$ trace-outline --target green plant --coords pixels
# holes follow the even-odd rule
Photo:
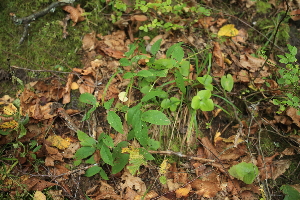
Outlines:
[[[98,101],[97,103],[96,97],[89,93],[82,93],[79,98],[79,101],[84,103],[92,105],[92,106],[85,114],[82,120],[83,121],[88,120],[90,117],[91,113],[95,111],[98,106],[100,105]]]
[[[297,48],[288,44],[289,53],[285,53],[285,55],[278,55],[279,59],[280,58],[279,62],[286,65],[284,66],[286,67],[279,67],[278,71],[279,75],[277,82],[283,91],[287,91],[282,99],[279,97],[275,99],[273,99],[273,104],[275,105],[279,105],[280,107],[279,112],[281,112],[285,110],[287,106],[289,106],[295,108],[299,110],[299,100],[300,102],[299,95],[300,89],[299,82],[300,72],[299,65],[295,63],[297,60],[295,56],[296,56],[297,52]],[[298,111],[298,115],[300,115],[300,111]]]
[[[289,185],[282,185],[280,188],[285,195],[286,195],[284,199],[285,200],[291,200],[300,199],[300,194],[296,189]]]
[[[240,163],[231,167],[228,171],[230,175],[240,180],[241,180],[247,184],[251,184],[259,173],[258,168],[257,166],[251,163],[247,163],[244,162]]]

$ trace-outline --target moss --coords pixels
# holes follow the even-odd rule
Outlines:
[[[86,10],[87,16],[85,21],[79,23],[73,27],[70,21],[67,29],[69,36],[65,39],[63,39],[63,31],[60,23],[66,15],[66,12],[61,9],[63,8],[56,8],[55,12],[46,15],[34,21],[30,24],[28,35],[20,46],[18,43],[23,33],[23,26],[14,24],[8,13],[15,13],[17,17],[25,17],[48,6],[52,1],[48,0],[28,1],[17,0],[12,2],[8,0],[2,0],[0,4],[1,11],[0,16],[0,36],[1,42],[0,47],[2,51],[0,55],[0,60],[4,64],[9,57],[11,65],[15,65],[20,67],[32,69],[47,69],[54,70],[55,65],[60,65],[69,70],[74,67],[83,67],[80,60],[81,38],[87,33],[94,31],[98,33],[107,33],[109,26],[101,13],[102,6],[100,4],[98,0],[92,0],[85,4],[83,0],[77,2]]]
[[[271,7],[272,7],[270,3],[262,1],[257,1],[256,4],[256,8],[258,13],[264,13],[264,14],[268,12]]]

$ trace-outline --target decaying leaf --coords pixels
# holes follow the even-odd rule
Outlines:
[[[70,138],[65,138],[65,139],[60,136],[56,135],[51,135],[53,136],[49,136],[47,140],[47,141],[51,142],[52,146],[58,147],[57,148],[62,150],[67,148],[69,147],[71,143],[70,142]]]
[[[75,26],[76,24],[77,23],[85,20],[85,17],[81,15],[85,12],[80,6],[80,4],[78,4],[76,8],[69,5],[63,7],[63,11],[64,10],[69,13],[72,21],[73,21],[73,25],[71,26]]]
[[[218,34],[219,38],[221,36],[227,36],[232,37],[237,36],[239,31],[234,27],[234,24],[228,24],[224,26],[219,30]]]

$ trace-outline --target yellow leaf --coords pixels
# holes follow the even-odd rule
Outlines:
[[[53,135],[54,136],[49,136],[47,140],[48,141],[52,143],[52,146],[58,147],[57,148],[62,150],[67,148],[69,147],[71,143],[70,144],[70,139],[68,138],[63,139],[61,136]]]
[[[0,123],[0,129],[13,129],[17,127],[18,127],[18,122],[14,120],[11,121],[2,123],[1,125]]]
[[[234,24],[228,24],[226,25],[221,28],[220,29],[218,33],[219,38],[221,36],[226,36],[233,37],[237,35],[238,34],[238,30],[234,27]]]
[[[40,191],[36,191],[34,195],[34,198],[32,199],[37,200],[46,200],[46,196]]]
[[[159,169],[159,173],[161,174],[165,174],[167,169],[171,166],[170,165],[168,162],[168,159],[164,159],[164,160],[161,164]]]
[[[186,197],[187,197],[189,193],[191,190],[191,186],[189,185],[185,188],[180,188],[175,191],[176,195],[177,198]]]
[[[4,114],[8,115],[12,115],[17,112],[17,108],[11,103],[7,104],[9,105],[3,107],[3,110]]]

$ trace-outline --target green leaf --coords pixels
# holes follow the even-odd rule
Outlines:
[[[124,134],[123,127],[120,117],[114,112],[113,111],[109,111],[107,117],[108,123],[109,123],[111,127],[113,127],[116,131],[121,133]]]
[[[93,155],[94,151],[95,153],[96,148],[92,147],[82,147],[78,149],[75,154],[75,159],[83,159],[88,157],[92,155]]]
[[[161,107],[164,109],[168,109],[171,105],[171,100],[169,99],[164,99],[161,103]]]
[[[191,62],[184,60],[180,62],[180,67],[179,69],[181,73],[184,77],[188,77],[190,72],[190,63]]]
[[[94,156],[92,156],[86,160],[85,163],[90,164],[95,164],[96,162],[94,158]]]
[[[161,43],[162,39],[157,40],[154,44],[153,44],[151,48],[150,53],[154,55],[157,53],[160,48]]]
[[[126,58],[122,58],[118,61],[120,62],[120,66],[130,66],[133,64]]]
[[[128,72],[124,74],[123,77],[125,79],[130,79],[136,76],[137,74],[136,73]]]
[[[100,174],[101,178],[105,180],[109,180],[108,176],[107,175],[103,169],[101,168],[100,170]]]
[[[114,98],[111,99],[107,101],[103,103],[105,104],[103,105],[106,110],[109,110],[111,108],[113,101],[114,103]]]
[[[109,147],[114,147],[114,143],[112,138],[107,134],[103,133],[102,134],[101,132],[100,137],[99,139],[103,141],[103,143],[107,145]]]
[[[231,92],[231,91],[233,88],[234,82],[233,78],[231,74],[227,74],[227,76],[225,76],[225,75],[221,77],[221,85],[226,91]]]
[[[102,158],[104,162],[112,166],[113,166],[113,159],[112,154],[109,148],[105,145],[103,145],[100,151],[101,158]]]
[[[140,126],[142,127],[138,130],[140,131],[136,131],[135,129],[135,136],[136,138],[143,147],[147,147],[149,138],[148,135],[148,127],[142,128],[144,126]]]
[[[89,104],[94,106],[98,106],[99,104],[96,99],[96,97],[89,93],[82,93],[79,98],[79,102],[80,100],[81,102]]]
[[[85,176],[89,177],[93,176],[98,173],[100,172],[101,167],[97,166],[94,166],[86,170],[85,175]]]
[[[166,176],[161,176],[160,175],[159,180],[161,184],[166,184],[167,183],[167,179]]]
[[[87,146],[91,147],[95,145],[96,145],[96,140],[94,138],[90,137],[85,133],[79,130],[78,132],[77,130],[77,134],[79,141],[80,139],[80,144],[83,146]]]
[[[199,96],[201,100],[204,99],[209,99],[211,96],[211,91],[209,90],[202,90],[197,93],[198,98]]]
[[[141,109],[141,104],[137,104],[137,105],[129,109],[127,113],[127,121],[129,125],[133,125],[135,121],[133,120],[136,119],[134,118],[139,119],[141,114],[140,107]],[[135,117],[136,115],[138,117]]]
[[[212,111],[214,109],[214,105],[212,99],[204,99],[200,101],[199,108],[203,111]]]
[[[158,125],[170,125],[171,123],[169,119],[167,118],[165,114],[160,111],[156,110],[149,110],[141,114],[141,120],[147,122]]]
[[[181,46],[176,46],[173,51],[171,57],[179,62],[182,61],[182,60],[184,56],[184,52]]]
[[[167,93],[165,91],[161,90],[153,90],[155,91],[151,91],[147,93],[146,94],[141,100],[141,102],[146,102],[151,99],[157,96],[165,96]]]
[[[85,121],[89,119],[91,114],[92,114],[92,111],[93,113],[96,109],[96,106],[94,106],[86,112],[82,120],[83,121]]]
[[[160,146],[160,142],[153,139],[149,139],[148,141],[148,145],[150,150],[157,150]],[[150,160],[149,158],[148,160]]]
[[[289,50],[291,54],[295,56],[297,53],[297,48],[296,47],[289,44],[287,44]]]
[[[142,70],[138,72],[137,75],[138,76],[143,77],[147,77],[154,76],[154,74],[148,70]]]
[[[191,107],[196,110],[200,108],[200,102],[201,98],[199,96],[195,96],[192,98]]]
[[[177,86],[184,95],[186,94],[186,88],[185,86],[183,77],[179,70],[176,70],[175,73],[175,81]]]
[[[240,180],[241,180],[247,184],[251,184],[254,180],[258,174],[259,171],[258,170],[257,166],[251,163],[247,163],[244,162],[240,163],[231,167],[228,171],[232,176]]]
[[[202,77],[198,77],[197,80],[202,84],[205,86],[212,83],[212,77],[209,75],[205,75]]]
[[[155,62],[154,62],[152,67],[155,69],[168,69],[172,68],[176,65],[176,61],[172,59],[157,59],[159,60],[155,60]]]
[[[128,142],[124,141],[122,141],[113,149],[113,153],[112,154],[114,162],[113,163],[114,165],[112,167],[112,174],[115,174],[119,172],[125,167],[129,160],[129,156],[131,155],[127,154],[121,153],[122,149],[123,148],[127,146],[128,146]]]

